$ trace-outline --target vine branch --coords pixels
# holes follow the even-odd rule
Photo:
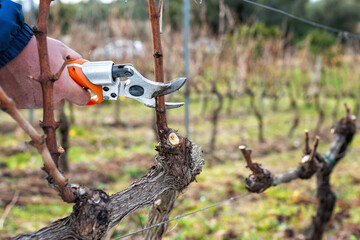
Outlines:
[[[37,25],[33,30],[36,38],[40,64],[40,76],[37,80],[40,82],[43,94],[43,121],[39,124],[43,129],[46,136],[46,143],[56,167],[58,167],[58,161],[60,154],[58,151],[58,148],[56,138],[56,130],[61,124],[55,121],[54,113],[53,96],[54,82],[58,79],[66,64],[67,60],[65,60],[64,64],[60,69],[57,74],[53,75],[51,72],[49,58],[48,54],[47,33],[47,28],[50,4],[53,1],[49,0],[40,0],[39,11]]]
[[[149,10],[149,15],[151,23],[152,32],[153,48],[153,53],[155,68],[155,82],[164,82],[163,57],[160,32],[160,19],[161,1],[159,7],[157,8],[155,0],[148,0]],[[156,97],[156,123],[158,135],[161,142],[162,142],[166,139],[168,130],[166,114],[165,101],[164,96]]]

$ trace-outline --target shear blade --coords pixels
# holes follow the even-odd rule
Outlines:
[[[165,85],[161,84],[158,88],[158,90],[153,93],[152,96],[153,97],[157,97],[169,94],[178,90],[184,85],[187,79],[185,78],[178,78],[173,81],[174,82],[163,84]],[[175,103],[173,104],[177,104],[179,103]]]
[[[165,105],[166,109],[172,109],[180,107],[184,105],[184,104],[183,102],[175,103],[165,102]]]
[[[172,109],[180,107],[184,105],[184,103],[183,102],[177,103],[173,103],[165,102],[165,108],[168,109]],[[145,103],[143,103],[144,105],[148,107],[155,108],[155,104],[156,106],[155,102],[153,103],[149,103],[151,104]]]
[[[139,101],[145,105],[145,106],[149,107],[154,108],[156,107],[156,103],[154,98],[152,99],[138,99],[138,101]],[[172,109],[180,107],[184,105],[184,103],[183,102],[177,103],[165,102],[165,105],[166,109]]]

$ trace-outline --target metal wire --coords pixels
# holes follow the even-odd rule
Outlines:
[[[113,240],[117,240],[121,239],[137,234],[151,229],[157,227],[171,222],[176,220],[177,221],[180,219],[190,215],[196,214],[196,213],[204,211],[230,201],[236,200],[237,199],[242,198],[250,194],[251,193],[246,193],[233,197],[227,199],[213,204],[209,206],[193,211],[182,215],[176,216],[175,218],[162,222],[137,231],[126,235],[124,235],[118,238],[113,239]]]
[[[316,27],[324,29],[332,32],[337,33],[342,36],[347,37],[353,38],[360,39],[360,35],[358,34],[351,33],[343,30],[328,26],[318,23],[299,17],[285,11],[278,9],[265,5],[255,2],[248,0],[240,0],[242,1],[259,7],[275,12],[285,15],[289,17]]]

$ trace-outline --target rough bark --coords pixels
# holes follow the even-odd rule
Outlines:
[[[92,239],[100,239],[110,229],[122,221],[121,220],[138,209],[153,203],[165,192],[170,191],[182,191],[190,184],[201,171],[204,161],[201,155],[201,148],[196,145],[191,143],[188,139],[180,137],[180,143],[176,146],[172,145],[169,140],[163,147],[158,146],[159,153],[155,158],[156,164],[151,168],[147,174],[133,183],[125,189],[108,197],[102,190],[91,190],[82,197],[78,203],[74,206],[73,213],[68,217],[59,220],[47,227],[33,233],[17,235],[12,239],[36,239],[40,240],[51,239],[79,239],[83,240]],[[171,134],[176,131],[170,130]]]
[[[163,222],[169,219],[169,216],[179,195],[179,192],[175,190],[169,190],[163,194],[153,203],[148,215],[148,219],[146,227],[149,227],[158,223]],[[168,223],[149,230],[144,233],[143,239],[150,240],[160,240],[165,233],[168,227]]]
[[[331,168],[330,164],[325,164],[317,173],[317,196],[319,203],[317,210],[316,217],[313,218],[312,223],[309,227],[306,234],[306,240],[317,240],[321,239],[325,229],[326,224],[328,223],[331,218],[335,205],[336,201],[336,197],[334,193],[331,189],[330,180]]]

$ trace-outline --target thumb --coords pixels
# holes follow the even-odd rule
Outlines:
[[[87,104],[90,100],[91,96],[90,90],[86,90],[77,84],[76,82],[72,80],[70,76],[67,77],[70,78],[68,82],[68,86],[66,96],[65,98],[71,102],[77,105],[83,105]]]
[[[83,105],[87,104],[90,100],[91,95],[90,91],[86,90],[75,82],[70,76],[68,72],[67,68],[65,68],[61,75],[60,79],[59,80],[55,82],[54,88],[54,92],[62,93],[63,94],[58,94],[58,100],[64,99],[66,99],[73,103],[77,105]],[[54,99],[56,103],[57,100],[55,99]]]

